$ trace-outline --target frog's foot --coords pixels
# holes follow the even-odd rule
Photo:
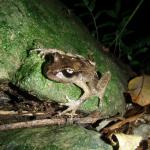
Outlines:
[[[65,103],[65,106],[68,106],[68,108],[62,112],[58,114],[61,115],[70,115],[72,119],[73,117],[73,116],[77,115],[76,112],[78,108],[79,108],[82,103],[82,100],[71,101],[68,97],[65,98],[67,98],[69,102]]]
[[[44,49],[40,48],[38,49],[34,49],[30,51],[33,52],[38,52],[40,54],[38,54],[43,60],[47,54],[51,52],[48,51],[48,49],[46,49],[42,48]]]

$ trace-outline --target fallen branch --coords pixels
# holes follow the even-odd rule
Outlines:
[[[30,121],[22,122],[7,124],[0,125],[0,131],[9,130],[11,129],[26,128],[36,127],[50,125],[58,125],[67,124],[74,123],[85,124],[92,123],[96,122],[99,118],[99,117],[97,118],[85,117],[83,118],[67,118],[69,119],[62,118],[46,119],[38,120]]]

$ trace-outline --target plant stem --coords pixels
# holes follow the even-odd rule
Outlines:
[[[98,30],[95,18],[92,12],[89,10],[90,13],[93,20],[96,33],[96,38],[99,42]]]
[[[140,7],[144,0],[141,0],[138,4],[133,12],[129,17],[125,24],[120,32],[116,37],[114,41],[113,41],[111,45],[115,44],[113,43],[117,41],[118,41],[118,40],[124,31],[126,27],[129,23],[133,17]]]

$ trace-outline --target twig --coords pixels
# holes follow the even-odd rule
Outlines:
[[[120,121],[115,124],[114,124],[111,126],[104,129],[104,132],[108,131],[112,131],[117,129],[120,128],[127,123],[130,123],[135,121],[139,118],[143,116],[144,113],[140,113],[142,114],[138,114],[134,116],[127,118],[124,119]]]
[[[60,125],[68,123],[68,124],[73,123],[85,124],[92,123],[96,122],[99,118],[99,117],[97,118],[86,117],[82,118],[67,118],[69,119],[61,118],[47,119],[37,120],[31,121],[21,122],[8,124],[0,125],[0,131],[8,130],[12,129],[25,128],[35,127],[49,125]]]
[[[5,116],[6,115],[10,115],[10,116],[14,115],[27,116],[33,116],[33,113],[31,113],[28,111],[22,111],[20,115],[18,112],[19,111],[8,111],[0,110],[0,115]],[[36,115],[44,115],[45,113],[40,112],[36,112]]]

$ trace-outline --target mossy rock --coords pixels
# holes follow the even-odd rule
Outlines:
[[[109,70],[112,74],[112,78],[108,86],[103,100],[101,103],[100,107],[97,106],[98,102],[98,97],[92,97],[83,104],[81,108],[83,111],[90,112],[95,110],[99,110],[102,115],[113,115],[118,113],[123,114],[125,110],[125,105],[123,93],[125,90],[125,84],[126,78],[122,72],[112,59],[112,58],[100,51],[96,43],[82,24],[72,13],[69,13],[67,8],[63,4],[56,0],[31,0],[33,1],[25,0],[0,0],[0,70],[0,79],[2,80],[6,79],[8,80],[20,88],[36,96],[42,100],[61,102],[66,102],[66,94],[70,99],[74,100],[79,98],[81,94],[81,90],[76,86],[72,84],[66,84],[58,83],[49,80],[44,77],[41,70],[41,67],[44,61],[37,54],[33,52],[31,54],[30,50],[36,48],[56,48],[61,50],[67,52],[83,55],[84,57],[88,58],[89,55],[92,56],[97,65],[97,71],[103,73]]]
[[[74,125],[72,126],[59,126],[47,127],[28,129],[19,129],[11,131],[6,131],[0,132],[0,150],[21,150],[19,149],[28,150],[68,150],[112,150],[112,147],[100,139],[100,134],[96,133],[98,132],[88,130],[84,128]]]

